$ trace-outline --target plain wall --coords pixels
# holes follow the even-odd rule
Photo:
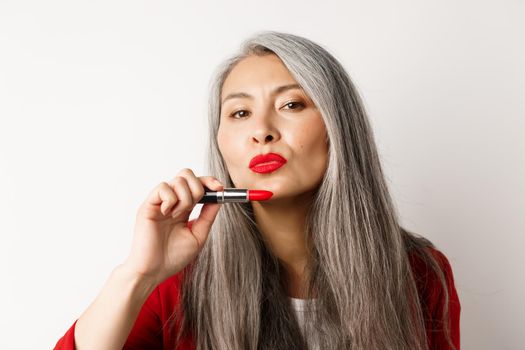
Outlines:
[[[324,46],[343,63],[365,101],[390,187],[405,227],[429,238],[450,259],[461,304],[461,337],[463,349],[522,349],[525,318],[524,242],[525,226],[525,106],[525,52],[523,41],[525,11],[523,1],[261,1],[255,4],[241,1],[202,2],[150,1],[0,1],[0,349],[50,349],[95,298],[114,267],[123,261],[130,249],[135,211],[154,186],[175,176],[180,169],[190,167],[199,177],[203,175],[207,127],[206,115],[209,79],[218,64],[236,50],[243,39],[260,30],[278,30],[305,36]]]

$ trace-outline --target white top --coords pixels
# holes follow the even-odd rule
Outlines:
[[[309,347],[309,350],[320,350],[320,347],[318,343],[318,338],[315,333],[311,332],[307,332],[305,335],[305,327],[304,314],[307,312],[315,312],[317,305],[314,299],[301,299],[289,297],[292,307],[296,314],[298,321],[300,327],[303,335],[308,338],[308,342],[314,346]]]

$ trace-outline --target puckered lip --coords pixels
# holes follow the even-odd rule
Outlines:
[[[285,158],[280,155],[276,153],[268,153],[266,154],[260,154],[252,158],[249,164],[249,168],[251,168],[259,164],[274,161],[284,164],[288,161]]]

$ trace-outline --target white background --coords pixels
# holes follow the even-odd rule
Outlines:
[[[136,209],[154,186],[175,176],[180,169],[188,166],[200,177],[204,168],[208,83],[216,65],[236,50],[242,40],[258,30],[278,30],[305,36],[324,46],[344,64],[365,100],[389,183],[405,226],[431,239],[451,262],[461,303],[461,336],[463,349],[522,349],[525,318],[524,238],[525,228],[525,132],[524,6],[522,1],[267,1],[253,2],[99,1],[0,1],[0,333],[0,349],[50,349],[98,294],[112,269],[128,255]]]

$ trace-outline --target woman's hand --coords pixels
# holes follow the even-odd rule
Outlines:
[[[205,191],[204,186],[215,191],[222,190],[223,186],[216,178],[209,176],[197,177],[190,169],[184,168],[169,182],[162,182],[154,188],[139,208],[136,217],[132,247],[129,255],[123,264],[126,268],[142,277],[152,280],[157,284],[180,271],[193,260],[203,247],[221,204],[209,203],[204,204],[198,217],[193,224],[191,229],[187,227],[189,217],[195,205],[203,196]]]

